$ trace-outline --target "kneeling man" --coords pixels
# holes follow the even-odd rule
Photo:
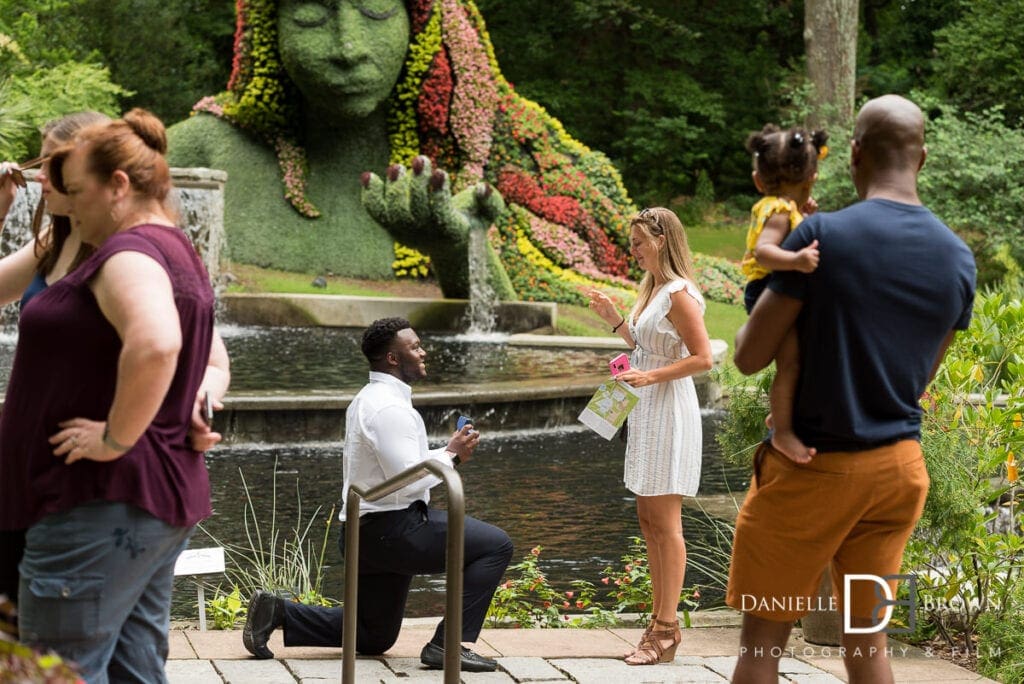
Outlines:
[[[362,349],[370,364],[369,383],[360,390],[346,412],[346,433],[343,458],[344,475],[343,506],[351,483],[370,488],[416,464],[432,459],[455,465],[469,461],[479,441],[479,433],[467,425],[453,435],[446,447],[429,450],[423,418],[412,406],[410,384],[426,377],[425,359],[427,354],[408,321],[396,317],[374,321],[363,334]],[[429,490],[441,480],[429,475],[381,500],[361,504],[359,521],[349,520],[344,506],[339,517],[344,524],[360,524],[357,652],[369,655],[382,654],[397,641],[412,577],[445,572],[447,511],[429,508]],[[273,658],[266,644],[274,628],[282,627],[286,646],[341,646],[344,609],[307,606],[288,601],[266,592],[257,592],[250,601],[242,640],[247,650],[258,658]],[[496,527],[466,516],[465,522],[462,642],[476,642],[494,592],[513,554],[512,544],[506,532]],[[444,667],[444,620],[421,652],[421,662],[434,670]],[[462,646],[461,670],[478,672],[494,671],[496,662]],[[339,540],[344,555],[344,531]]]

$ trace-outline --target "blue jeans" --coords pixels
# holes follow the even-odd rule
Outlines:
[[[121,503],[95,502],[43,518],[28,530],[23,560],[20,566],[19,621],[22,642],[52,650],[77,663],[88,684],[115,682],[166,683],[164,668],[168,650],[169,615],[175,561],[187,543],[193,529],[172,526],[133,506]]]

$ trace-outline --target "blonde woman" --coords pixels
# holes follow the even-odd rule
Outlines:
[[[606,295],[596,290],[589,291],[590,305],[632,349],[631,368],[616,377],[637,389],[641,399],[629,417],[624,476],[626,487],[636,495],[639,524],[647,545],[652,587],[652,622],[635,650],[624,658],[629,665],[647,665],[672,661],[681,638],[676,615],[685,572],[686,554],[681,521],[682,496],[695,496],[700,480],[702,440],[700,411],[692,376],[712,367],[709,338],[703,321],[704,301],[692,277],[691,257],[683,227],[676,215],[666,208],[647,208],[631,220],[630,252],[645,273],[634,308],[624,316]]]

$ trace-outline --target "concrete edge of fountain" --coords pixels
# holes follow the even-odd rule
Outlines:
[[[277,327],[286,326],[365,327],[378,318],[387,317],[400,317],[408,319],[415,329],[426,332],[460,332],[464,330],[466,315],[470,302],[464,299],[445,299],[278,293],[225,293],[219,297],[223,320],[235,324]],[[510,333],[520,333],[545,328],[553,328],[557,323],[557,305],[549,302],[500,302],[495,306],[496,325],[499,330]]]

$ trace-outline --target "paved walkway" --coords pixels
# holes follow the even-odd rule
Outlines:
[[[474,649],[498,660],[497,673],[463,673],[463,683],[564,682],[600,684],[683,682],[727,682],[732,675],[740,636],[734,615],[685,631],[675,662],[645,667],[629,667],[616,657],[637,642],[642,630],[634,628],[586,630],[576,629],[485,629]],[[167,670],[171,684],[307,684],[341,681],[341,648],[284,648],[279,630],[275,632],[269,645],[277,657],[273,660],[253,660],[242,646],[241,631],[173,630]],[[442,682],[441,672],[425,670],[419,662],[419,651],[432,635],[436,620],[407,620],[396,645],[383,657],[357,659],[357,678],[360,683]],[[780,682],[822,684],[846,681],[843,663],[837,648],[813,646],[804,642],[797,629],[781,662]],[[953,684],[991,681],[924,651],[891,640],[893,668],[896,682],[929,682],[933,684]]]

